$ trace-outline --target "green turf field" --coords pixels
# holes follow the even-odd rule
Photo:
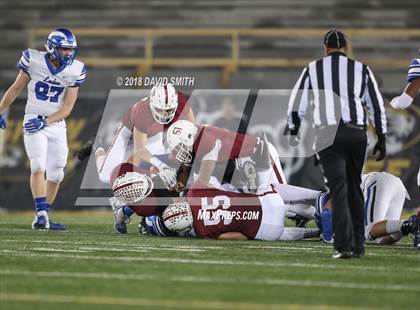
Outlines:
[[[136,231],[137,223],[130,224],[130,234],[118,235],[112,231],[112,215],[105,213],[56,213],[52,219],[66,223],[69,229],[64,232],[33,231],[29,229],[32,213],[22,214],[0,214],[0,264],[0,309],[178,309],[399,309],[420,309],[420,252],[412,247],[410,238],[400,245],[389,247],[368,246],[366,257],[361,260],[336,261],[331,259],[331,247],[315,240],[298,242],[214,241],[140,236]]]

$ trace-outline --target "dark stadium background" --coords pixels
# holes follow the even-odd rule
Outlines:
[[[420,47],[420,2],[415,0],[386,1],[368,0],[320,0],[282,1],[270,0],[254,1],[242,0],[220,1],[213,0],[181,1],[136,1],[132,0],[114,1],[107,0],[79,1],[39,1],[0,1],[1,18],[0,23],[0,96],[4,93],[17,75],[16,63],[25,48],[42,49],[48,32],[57,27],[66,27],[74,31],[79,43],[79,58],[87,63],[88,72],[86,84],[80,89],[79,98],[73,113],[67,122],[70,152],[68,170],[54,208],[74,210],[75,198],[88,194],[79,189],[86,164],[75,165],[74,159],[76,150],[97,131],[109,90],[116,87],[116,77],[145,76],[195,76],[195,88],[216,89],[224,88],[243,89],[290,89],[304,65],[310,60],[322,56],[322,34],[333,26],[348,32],[353,46],[352,54],[373,68],[386,101],[400,93],[405,84],[407,68],[411,58],[418,57],[417,51]],[[388,156],[385,162],[367,161],[366,170],[385,170],[400,177],[408,189],[412,199],[406,202],[407,209],[420,206],[420,192],[415,184],[420,155],[420,101],[417,97],[417,103],[402,113],[395,111],[387,104],[389,119]],[[9,210],[31,210],[33,205],[28,182],[29,168],[23,146],[21,126],[26,95],[25,91],[12,106],[8,117],[9,127],[5,132],[0,132],[0,207]],[[321,174],[310,157],[289,179],[289,183],[319,189],[322,184]],[[220,109],[221,102],[211,102],[206,110]],[[180,88],[187,94],[191,94],[192,88]]]

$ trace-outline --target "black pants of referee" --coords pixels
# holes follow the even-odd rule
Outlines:
[[[356,253],[364,253],[364,203],[363,194],[361,188],[361,176],[366,154],[367,140],[367,136],[365,128],[349,124],[345,124],[341,122],[338,127],[334,141],[332,145],[318,152],[318,158],[329,188],[333,211],[333,220],[334,246],[336,250],[343,251],[352,251]],[[322,135],[323,133],[321,129],[317,134],[317,144],[323,142]]]

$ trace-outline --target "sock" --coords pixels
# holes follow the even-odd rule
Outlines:
[[[397,220],[388,220],[386,223],[386,230],[387,234],[391,234],[402,231],[401,230],[401,227],[403,223],[403,221]]]
[[[35,208],[36,212],[44,211],[48,212],[50,206],[47,202],[47,201],[46,197],[37,197],[39,198],[34,198],[34,200]]]
[[[124,206],[123,209],[124,216],[125,215],[129,217],[135,212],[129,207],[128,206]]]

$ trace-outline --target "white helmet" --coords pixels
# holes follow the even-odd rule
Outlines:
[[[176,90],[172,84],[163,85],[159,84],[153,87],[150,92],[149,101],[150,108],[153,116],[156,121],[162,125],[167,124],[172,121],[175,115],[178,104],[178,96]]]
[[[166,140],[168,144],[168,148],[170,152],[174,152],[177,160],[181,162],[186,164],[191,163],[192,159],[193,145],[197,134],[198,128],[196,125],[189,121],[185,120],[179,120],[174,123],[168,128],[166,136]]]
[[[146,175],[136,172],[126,172],[115,179],[112,186],[113,195],[128,204],[132,204],[137,203],[143,200],[150,194],[153,189],[153,183],[151,179]]]
[[[173,203],[168,206],[164,211],[162,215],[162,219],[166,227],[170,230],[176,232],[181,232],[191,228],[193,225],[193,217],[191,209],[187,202],[179,202],[177,203]]]

